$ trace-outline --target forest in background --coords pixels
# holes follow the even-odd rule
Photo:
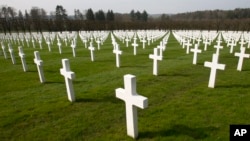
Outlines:
[[[245,9],[223,10],[211,10],[190,12],[175,14],[164,14],[152,15],[148,14],[146,10],[140,11],[131,10],[130,13],[116,13],[111,10],[106,11],[100,10],[94,12],[91,8],[86,10],[82,12],[78,9],[74,10],[74,15],[68,15],[66,9],[64,9],[62,5],[57,5],[54,12],[47,13],[43,8],[33,7],[28,11],[26,10],[23,14],[21,10],[17,11],[12,7],[4,6],[0,7],[0,32],[4,33],[21,32],[41,32],[46,31],[50,32],[57,31],[61,32],[64,31],[79,31],[84,30],[88,31],[93,30],[128,30],[139,29],[143,30],[148,29],[173,30],[217,30],[221,30],[246,31],[250,31],[250,8]]]

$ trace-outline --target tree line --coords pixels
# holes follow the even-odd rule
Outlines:
[[[163,29],[174,30],[178,29],[185,30],[189,29],[208,30],[234,30],[238,31],[241,30],[250,31],[250,9],[244,9],[226,10],[200,11],[176,14],[172,15],[163,14],[159,16],[154,17],[149,15],[145,10],[141,12],[133,10],[129,13],[115,13],[111,10],[104,12],[103,10],[99,10],[95,12],[90,8],[83,12],[78,9],[74,9],[74,15],[68,15],[66,9],[61,5],[56,5],[55,12],[51,12],[50,15],[42,8],[32,7],[30,11],[25,10],[25,12],[19,11],[17,12],[13,7],[3,6],[0,9],[0,32],[6,33],[17,32],[30,32],[34,31],[38,32],[49,31],[49,32],[56,31],[62,32],[63,31],[96,30],[119,30],[142,29]]]

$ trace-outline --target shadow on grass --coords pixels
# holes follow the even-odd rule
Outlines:
[[[177,73],[171,73],[169,74],[161,74],[157,76],[161,76],[166,77],[169,76],[175,76],[186,77],[191,76],[189,74]]]
[[[148,68],[150,66],[129,66],[123,65],[125,66],[121,66],[121,68]]]
[[[98,102],[104,103],[102,102],[116,103],[120,103],[120,102],[116,97],[112,96],[104,96],[106,97],[94,98],[76,98],[76,102],[81,102],[79,103],[84,102],[97,102],[100,103]]]
[[[26,72],[31,73],[37,72],[36,73],[39,71],[33,70],[29,70]]]
[[[66,82],[54,81],[47,81],[43,84],[64,84]]]
[[[196,65],[199,66],[204,66],[204,62],[206,61],[202,62],[198,62]],[[195,65],[194,65],[194,66],[195,66]]]
[[[250,86],[250,84],[233,84],[231,85],[218,85],[214,87],[216,88],[249,88]]]
[[[250,69],[242,69],[242,72],[249,72],[250,70]]]
[[[209,136],[210,132],[213,132],[219,129],[215,127],[210,127],[192,128],[185,125],[174,125],[170,128],[172,129],[165,130],[161,130],[157,132],[145,132],[139,133],[139,138],[150,138],[162,136],[163,137],[172,136],[176,136],[183,135],[188,136],[196,140],[199,140],[207,138]]]

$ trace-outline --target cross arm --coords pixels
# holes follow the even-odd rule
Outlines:
[[[72,79],[76,78],[75,77],[75,73],[71,71],[65,71],[65,69],[63,68],[61,69],[60,70],[60,74],[67,78]]]
[[[41,60],[39,60],[35,58],[34,60],[35,64],[39,65],[39,66],[43,65],[43,61]]]
[[[127,104],[133,105],[138,107],[142,109],[147,108],[148,106],[148,98],[147,98],[143,96],[141,96],[137,94],[131,95],[127,95],[125,94],[125,90],[121,88],[118,88],[114,91],[116,91],[116,97],[122,100]]]

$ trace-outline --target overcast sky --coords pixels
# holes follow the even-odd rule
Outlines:
[[[200,10],[212,10],[217,9],[228,10],[238,8],[250,8],[250,0],[0,0],[0,6],[5,5],[13,7],[17,10],[20,10],[24,12],[24,10],[29,10],[33,7],[37,7],[45,9],[48,14],[55,10],[56,5],[62,5],[67,11],[68,15],[73,15],[74,9],[78,9],[82,12],[89,8],[92,8],[94,12],[101,9],[105,11],[109,9],[113,10],[114,12],[125,13],[129,13],[132,9],[141,11],[146,10],[150,14],[161,14],[163,13],[172,14],[184,12],[188,12]]]

